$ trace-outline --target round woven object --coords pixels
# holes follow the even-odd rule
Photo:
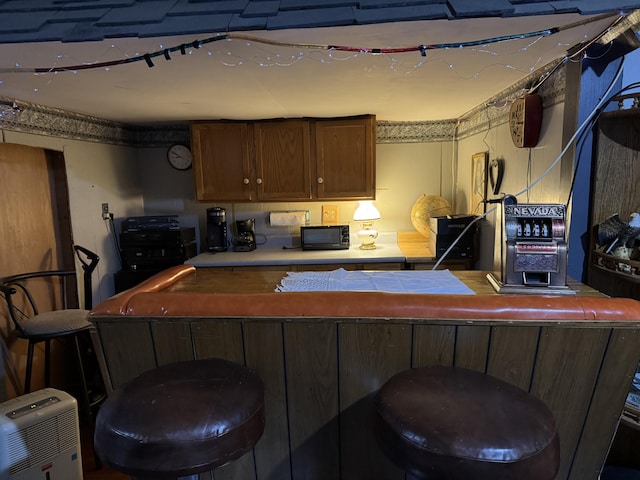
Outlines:
[[[442,197],[435,195],[430,195],[422,194],[416,201],[412,207],[411,212],[411,221],[415,229],[425,237],[429,237],[430,233],[429,219],[432,217],[446,216],[452,214],[451,206],[447,200]]]

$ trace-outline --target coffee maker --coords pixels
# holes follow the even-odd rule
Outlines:
[[[207,238],[206,236],[207,250],[210,252],[222,252],[227,251],[227,234],[226,211],[224,208],[219,207],[207,208]]]
[[[242,252],[246,252],[254,250],[256,248],[254,219],[247,219],[245,220],[240,220],[236,221],[237,238],[236,240],[235,251]]]

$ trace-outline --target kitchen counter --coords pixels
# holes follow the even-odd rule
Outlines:
[[[396,234],[380,234],[380,241],[376,242],[376,249],[370,250],[363,250],[359,248],[359,244],[357,240],[351,242],[351,248],[342,250],[333,250],[311,251],[298,248],[262,248],[258,246],[255,250],[248,252],[236,252],[232,251],[213,253],[202,253],[186,261],[185,264],[201,267],[228,267],[251,266],[281,266],[301,264],[346,264],[355,263],[359,264],[376,263],[405,263],[405,257],[396,240]]]
[[[374,250],[361,250],[357,239],[352,240],[350,249],[341,250],[304,251],[300,248],[289,247],[277,248],[273,247],[265,248],[258,247],[250,252],[236,252],[232,250],[225,252],[212,253],[206,252],[187,260],[185,264],[200,267],[246,267],[304,265],[343,265],[358,264],[366,267],[372,264],[396,264],[400,267],[413,269],[430,268],[435,264],[436,260],[429,246],[429,240],[416,231],[395,233],[389,232],[381,233]],[[456,270],[465,269],[473,269],[474,259],[445,259],[442,263],[442,267]]]

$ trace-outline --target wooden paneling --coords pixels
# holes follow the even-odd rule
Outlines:
[[[316,322],[287,324],[284,327],[285,352],[291,455],[291,462],[294,480],[323,480],[340,478],[339,425],[338,419],[339,403],[337,387],[338,383],[338,358],[337,325],[333,323]]]
[[[373,395],[391,376],[410,367],[411,359],[411,326],[394,324],[343,324],[339,326],[340,356],[340,441],[342,456],[341,478],[346,480],[371,479],[404,479],[404,473],[389,461],[384,455],[380,455],[375,442],[372,420],[374,414],[373,405]]]
[[[459,326],[457,329],[454,362],[454,366],[484,372],[486,369],[490,332],[490,327],[486,326]]]
[[[640,349],[640,331],[614,330],[611,334],[593,396],[569,477],[570,480],[581,480],[587,478],[595,478],[605,460],[612,439],[616,431],[616,427],[619,416],[627,397],[631,383],[636,371],[635,364],[622,360],[629,357],[633,358]]]
[[[417,367],[433,365],[443,365],[452,366],[454,358],[456,326],[432,325],[414,325],[413,367]]]
[[[157,318],[127,322],[96,318],[111,375],[117,384],[147,369],[154,361],[154,347],[159,360],[187,356],[189,334],[185,324],[191,324],[191,347],[198,358],[218,356],[246,364],[262,377],[266,390],[266,430],[253,453],[215,472],[214,479],[289,480],[293,479],[380,480],[399,480],[405,477],[379,450],[372,432],[372,402],[374,393],[390,376],[413,365],[456,365],[483,371],[530,391],[548,405],[556,418],[561,444],[561,469],[556,480],[596,480],[614,434],[620,412],[640,355],[640,335],[634,326],[610,328],[604,322],[602,328],[528,323],[525,327],[511,323],[401,319],[363,319],[213,318]]]
[[[140,374],[157,366],[155,356],[153,340],[148,322],[123,322],[101,325],[98,332],[99,338],[102,346],[111,383],[114,389]]]
[[[191,336],[191,328],[189,322],[183,321],[181,322],[155,322],[150,325],[154,343],[157,364],[158,366],[176,362],[190,360],[194,358],[194,354]]]
[[[271,480],[291,480],[291,468],[289,460],[289,450],[286,381],[285,376],[283,338],[283,326],[279,323],[274,322],[268,323],[248,323],[244,325],[245,354],[248,367],[253,368],[263,381],[265,386],[265,411],[266,422],[264,434],[254,449],[255,453],[256,469],[260,474],[260,478],[267,478]]]
[[[599,372],[610,331],[609,329],[592,329],[544,327],[542,331],[538,355],[537,355],[531,392],[545,402],[554,415],[560,439],[561,463],[558,479],[568,478],[573,458],[569,453],[576,450]]]
[[[244,350],[242,334],[242,324],[238,322],[222,321],[215,323],[204,321],[195,321],[193,327],[194,347],[196,354],[196,358],[221,358],[244,365]],[[233,462],[216,470],[215,475],[215,480],[251,480],[256,478],[253,451]]]
[[[540,327],[517,327],[493,327],[491,335],[491,345],[488,362],[487,373],[510,383],[528,392],[531,382],[532,374],[540,331]]]

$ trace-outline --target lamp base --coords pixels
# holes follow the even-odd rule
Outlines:
[[[365,228],[357,232],[357,236],[361,243],[359,248],[365,250],[369,250],[376,249],[375,242],[376,238],[378,237],[378,233],[375,229],[371,228]]]

